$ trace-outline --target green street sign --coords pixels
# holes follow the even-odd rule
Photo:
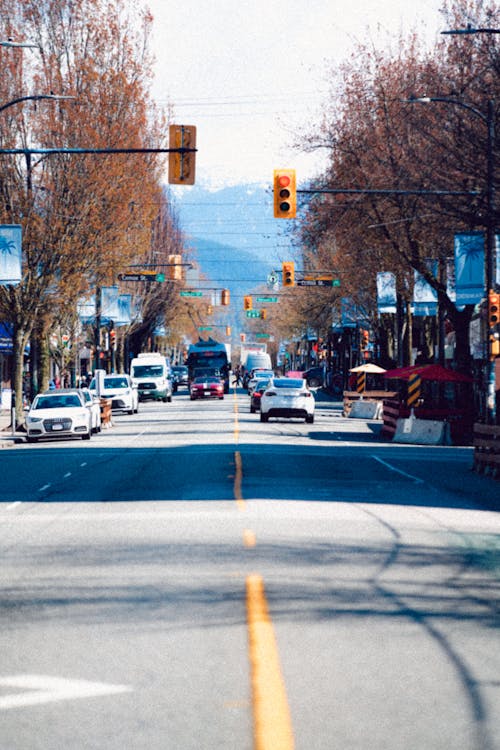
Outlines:
[[[260,310],[247,310],[246,313],[246,317],[249,318],[260,318]]]
[[[255,336],[257,338],[270,338],[270,334],[268,333],[256,333]]]
[[[202,326],[198,327],[199,332],[200,331],[212,331],[212,326]]]
[[[257,296],[256,301],[260,303],[277,303],[278,301],[278,297],[276,296],[270,296],[268,297],[258,297]]]
[[[155,280],[158,282],[164,282],[165,280],[165,274],[163,273],[157,273],[156,276]]]
[[[341,285],[340,279],[333,279],[332,282],[332,286],[335,287],[340,287]]]
[[[180,296],[183,297],[201,297],[203,296],[203,292],[199,291],[195,291],[183,290],[184,291],[180,291]]]

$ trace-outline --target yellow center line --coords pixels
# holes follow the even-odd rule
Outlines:
[[[293,732],[285,687],[281,671],[277,646],[265,596],[263,578],[256,574],[246,577],[246,594],[250,665],[251,669],[252,701],[254,724],[254,750],[293,750],[294,746]]]
[[[243,533],[243,543],[246,548],[252,548],[256,546],[256,535],[252,530],[246,529]]]

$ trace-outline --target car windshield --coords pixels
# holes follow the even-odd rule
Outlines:
[[[288,379],[278,379],[273,381],[272,386],[275,388],[287,388],[300,389],[304,387],[304,383],[302,379],[286,378]]]
[[[126,378],[122,377],[115,377],[113,378],[106,378],[104,381],[104,388],[106,389],[123,388],[127,388],[129,384],[128,383]]]
[[[43,409],[53,409],[77,407],[81,406],[81,400],[77,394],[69,394],[65,395],[53,395],[41,396],[36,399],[33,405],[34,410]]]
[[[268,379],[273,376],[274,373],[271,371],[258,371],[253,374],[253,379],[263,379],[267,378]]]
[[[134,377],[162,377],[164,370],[164,366],[159,364],[157,365],[134,365],[133,372]]]
[[[172,369],[175,372],[181,374],[187,373],[187,367],[183,366],[173,366]]]

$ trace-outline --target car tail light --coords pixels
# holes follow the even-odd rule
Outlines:
[[[306,391],[307,392],[302,392],[298,395],[305,397],[312,397],[312,394],[310,392]]]

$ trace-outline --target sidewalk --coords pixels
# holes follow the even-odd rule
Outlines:
[[[16,432],[13,436],[11,425],[11,414],[9,410],[0,410],[0,448],[8,447],[24,441],[23,437],[24,433]]]

